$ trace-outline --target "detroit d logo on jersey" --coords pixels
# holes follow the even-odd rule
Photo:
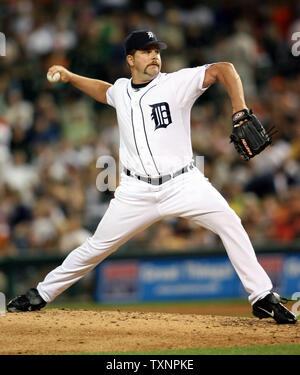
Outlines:
[[[159,128],[165,128],[172,123],[172,121],[169,106],[167,102],[161,102],[163,103],[159,103],[151,105],[150,106],[152,109],[151,115],[151,119],[154,120],[155,124],[155,131]]]

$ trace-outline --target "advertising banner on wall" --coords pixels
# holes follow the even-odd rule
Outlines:
[[[143,261],[140,264],[139,280],[140,288],[140,298],[143,300],[181,300],[203,298],[232,297],[238,292],[239,286],[237,277],[232,266],[228,260],[223,257],[215,258],[193,258],[169,260]]]
[[[96,268],[95,300],[103,303],[124,302],[162,301],[181,300],[210,299],[245,297],[247,295],[227,256],[219,255],[220,256],[194,257],[182,257],[149,259],[119,260],[106,260]],[[259,254],[258,260],[271,278],[275,290],[282,295],[289,296],[300,290],[300,254],[271,254]]]
[[[222,256],[217,257],[196,258],[184,258],[180,257],[172,259],[111,260],[107,260],[98,266],[96,270],[96,286],[95,297],[96,301],[107,302],[120,301],[151,301],[174,300],[185,300],[203,298],[207,298],[234,297],[239,292],[240,286],[240,282],[229,260]]]

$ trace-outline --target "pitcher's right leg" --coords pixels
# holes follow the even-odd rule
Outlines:
[[[128,191],[128,187],[118,187],[115,194],[115,198],[111,200],[109,207],[99,224],[93,236],[89,238],[80,246],[71,252],[60,266],[56,268],[47,275],[44,280],[38,284],[37,289],[41,297],[47,302],[51,301],[65,290],[84,276],[109,255],[116,250],[133,236],[161,218],[155,202],[155,198],[153,194],[149,193],[145,196],[143,190],[143,186],[139,184],[139,188],[135,191]],[[139,181],[132,183],[145,184]]]

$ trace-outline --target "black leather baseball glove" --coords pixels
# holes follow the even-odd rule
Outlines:
[[[272,143],[272,137],[275,133],[271,134],[271,131],[274,130],[274,127],[268,131],[267,131],[258,119],[253,113],[251,109],[244,109],[233,114],[232,119],[233,125],[233,129],[229,139],[233,142],[235,148],[242,158],[242,159],[247,161],[249,160],[262,151],[269,145]]]

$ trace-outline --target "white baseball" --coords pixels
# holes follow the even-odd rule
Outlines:
[[[60,74],[61,73],[57,72],[53,75],[52,76],[49,72],[47,75],[47,78],[49,82],[58,82],[60,79]]]

